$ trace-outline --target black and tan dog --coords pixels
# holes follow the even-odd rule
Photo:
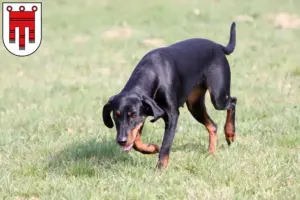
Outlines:
[[[226,123],[224,127],[226,139],[229,146],[234,140],[235,134],[235,108],[237,99],[231,96],[230,92],[231,76],[230,67],[225,55],[231,54],[234,50],[236,41],[235,26],[235,22],[231,24],[230,41],[226,47],[206,39],[190,39],[176,43],[167,47],[159,48],[151,51],[143,57],[136,67],[122,91],[118,94],[110,98],[103,108],[103,119],[106,126],[112,128],[114,125],[110,115],[113,111],[113,117],[117,131],[117,135],[116,139],[123,150],[128,151],[132,148],[142,153],[147,154],[159,153],[158,168],[167,167],[172,143],[175,135],[179,114],[179,109],[186,103],[190,112],[196,120],[205,126],[209,134],[209,153],[213,153],[216,151],[217,135],[217,126],[207,113],[205,105],[205,94],[208,89],[213,103],[215,110],[227,110],[227,116]],[[152,123],[161,118],[165,121],[165,130],[162,144],[160,148],[154,144],[144,144],[141,140],[141,136],[144,123],[147,116],[153,116]]]

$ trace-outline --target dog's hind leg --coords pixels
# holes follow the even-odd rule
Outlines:
[[[210,94],[212,103],[216,110],[227,110],[227,117],[226,122],[224,128],[226,140],[229,146],[234,140],[235,136],[235,118],[236,106],[237,98],[230,95],[230,83],[231,81],[229,64],[225,57],[218,60],[223,62],[214,65],[208,70],[207,77],[207,84]]]
[[[217,144],[217,126],[216,124],[210,117],[207,113],[205,105],[205,98],[206,88],[203,86],[196,86],[190,94],[187,101],[186,101],[188,109],[194,118],[199,122],[205,126],[209,134],[209,153],[215,153]]]
[[[227,115],[226,122],[224,126],[224,129],[226,140],[229,146],[230,144],[231,146],[232,141],[233,143],[235,139],[235,119],[236,107],[237,99],[235,97],[231,97],[231,100],[230,107],[227,111]]]

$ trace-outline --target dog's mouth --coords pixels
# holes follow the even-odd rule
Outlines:
[[[121,145],[120,148],[123,151],[130,151],[132,148],[134,144],[138,134],[140,134],[141,128],[143,124],[144,123],[142,123],[138,124],[134,129],[132,129],[128,135],[127,139],[127,143],[125,145]]]
[[[120,147],[122,151],[130,151],[132,149],[133,145],[134,144],[128,144],[130,145],[120,146]]]

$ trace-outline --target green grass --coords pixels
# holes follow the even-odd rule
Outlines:
[[[268,16],[283,12],[299,15],[300,0],[255,0],[251,1],[233,0],[189,0],[143,1],[101,0],[50,0],[43,3],[43,38],[42,45],[36,53],[28,57],[20,58],[12,55],[2,46],[0,50],[0,199],[128,199],[132,200],[149,199],[279,199],[300,199],[300,75],[300,29],[278,29]],[[154,171],[158,155],[145,155],[132,151],[128,153],[121,152],[114,140],[116,134],[115,130],[106,128],[101,119],[102,107],[108,98],[121,90],[140,58],[154,47],[143,44],[142,40],[154,38],[162,40],[165,45],[192,37],[204,37],[223,44],[228,43],[230,23],[238,15],[249,15],[253,21],[237,21],[237,46],[235,52],[228,57],[232,72],[232,95],[238,97],[237,112],[237,140],[231,148],[226,145],[223,129],[226,112],[215,111],[207,98],[209,114],[219,125],[217,155],[207,156],[208,135],[204,127],[196,122],[186,109],[182,109],[168,169],[162,172]],[[161,143],[164,128],[161,120],[154,124],[146,123],[143,139],[148,142]],[[113,33],[105,31],[124,28],[124,33],[112,39],[106,38]]]

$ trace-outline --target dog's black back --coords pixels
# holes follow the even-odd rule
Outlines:
[[[217,85],[223,85],[224,89],[222,90],[230,90],[230,82],[224,82],[223,79],[230,79],[230,69],[225,54],[229,54],[232,53],[235,47],[235,25],[234,22],[231,28],[230,40],[228,46],[225,47],[212,41],[205,39],[197,38],[185,40],[171,45],[167,47],[159,48],[151,51],[145,55],[137,65],[123,91],[130,91],[133,89],[143,93],[145,92],[161,104],[164,104],[163,99],[158,98],[160,93],[170,93],[170,97],[174,102],[175,106],[183,106],[193,88],[198,85],[202,85],[214,87],[216,81],[222,82]],[[212,82],[209,77],[214,76],[213,74],[217,75],[222,74],[219,78],[214,77]],[[176,91],[176,94],[172,94],[172,91]],[[230,91],[227,91],[228,95],[230,95]]]

